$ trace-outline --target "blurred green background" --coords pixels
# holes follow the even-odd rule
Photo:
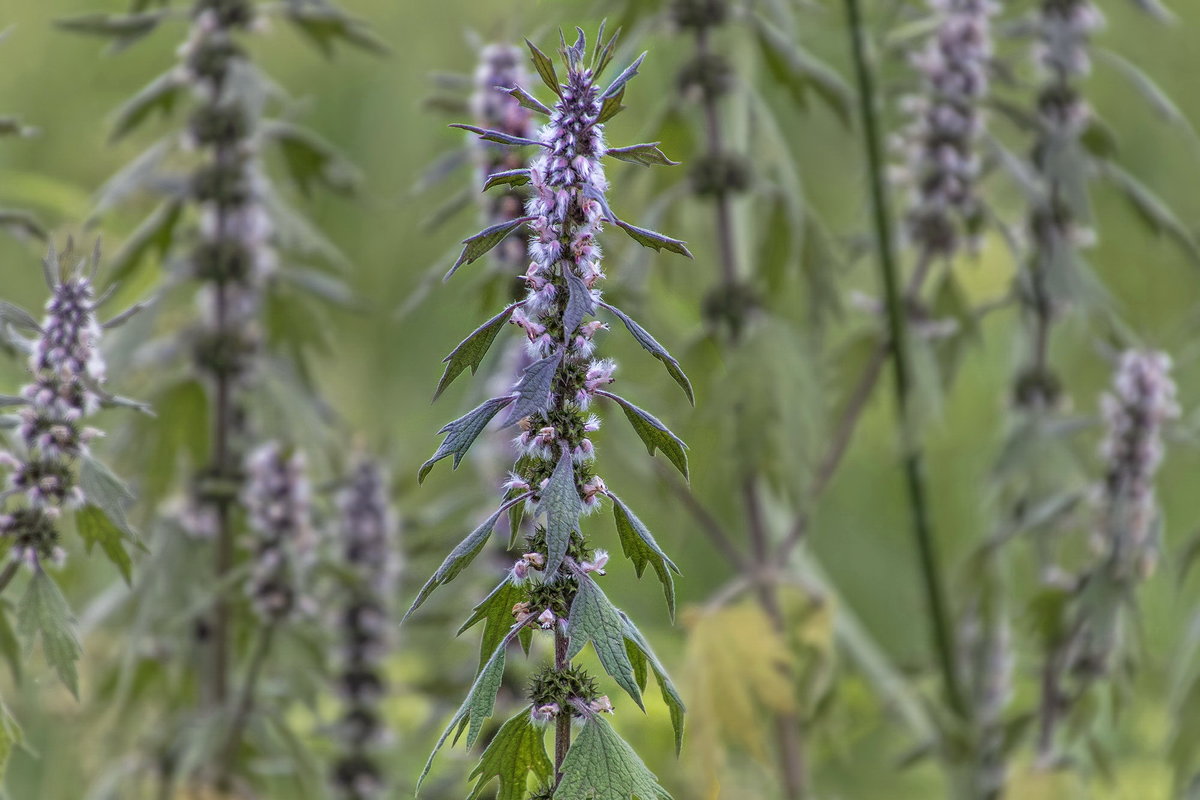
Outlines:
[[[478,468],[438,469],[422,489],[416,487],[415,468],[437,445],[432,432],[466,408],[481,390],[463,379],[434,407],[429,402],[443,355],[485,316],[468,279],[434,287],[415,312],[399,322],[392,315],[476,225],[470,213],[431,233],[420,222],[453,187],[413,195],[413,182],[435,157],[463,141],[444,116],[423,106],[433,72],[471,72],[474,56],[466,31],[500,42],[535,34],[544,42],[559,25],[594,29],[603,14],[583,0],[347,0],[347,9],[368,21],[393,50],[383,59],[345,50],[326,61],[282,24],[254,45],[266,70],[303,102],[304,121],[356,161],[367,179],[358,199],[319,197],[305,207],[355,264],[351,283],[369,303],[363,312],[331,314],[333,349],[320,361],[319,383],[352,426],[392,455],[406,527],[406,599],[491,500]],[[55,18],[122,5],[68,0],[0,0],[0,25],[12,30],[0,47],[0,109],[40,129],[37,137],[0,142],[0,204],[32,209],[59,234],[101,235],[113,252],[150,206],[113,213],[91,232],[83,229],[96,188],[149,141],[146,130],[112,147],[107,123],[115,107],[174,59],[172,36],[155,36],[114,57],[100,41],[55,31]],[[817,510],[810,546],[850,609],[900,670],[926,665],[926,633],[895,453],[891,406],[882,392],[874,400],[847,461]],[[1170,692],[1189,642],[1200,634],[1197,583],[1178,585],[1177,554],[1200,523],[1199,452],[1170,446],[1159,489],[1168,520],[1165,568],[1142,592],[1147,652],[1131,709],[1111,742],[1121,755],[1113,777],[1081,795],[1142,800],[1169,796],[1170,776],[1163,750],[1171,727]],[[1015,356],[1013,312],[991,316],[928,438],[936,529],[953,566],[989,526],[988,469],[994,461]],[[1200,390],[1196,342],[1200,271],[1132,218],[1123,199],[1102,188],[1095,197],[1099,245],[1089,256],[1130,324],[1146,342],[1177,354],[1181,402],[1190,413]],[[413,629],[400,631],[393,669],[391,770],[408,788],[474,667],[476,639],[448,640],[488,582],[488,565],[477,565],[477,576],[439,597]],[[34,662],[22,686],[0,680],[35,752],[15,756],[8,785],[14,800],[77,800],[100,769],[107,724],[137,729],[139,719],[99,722],[88,700],[92,659],[115,657],[121,642],[88,640],[79,705]],[[838,680],[833,719],[812,745],[818,795],[829,798],[930,798],[945,791],[936,765],[896,766],[915,743],[851,669]],[[667,232],[688,240],[696,261],[654,257],[646,274],[621,274],[624,242],[612,241],[612,291],[629,283],[643,322],[709,387],[727,367],[701,345],[700,298],[716,271],[708,212],[696,206]],[[1122,163],[1167,199],[1188,228],[1200,229],[1200,139],[1161,120],[1120,75],[1100,64],[1088,93],[1118,134]],[[701,603],[730,575],[727,566],[656,480],[641,445],[621,423],[600,434],[600,467],[609,485],[634,506],[681,568],[680,607]],[[772,93],[812,204],[838,235],[861,235],[866,206],[858,141],[825,112],[788,109],[786,94]],[[624,394],[658,415],[690,444],[694,487],[736,531],[739,523],[722,448],[706,425],[705,394],[691,411],[652,361],[615,333],[604,345],[620,359]],[[1179,24],[1163,28],[1121,1],[1103,4],[1110,23],[1101,40],[1152,74],[1190,119],[1199,119],[1200,0],[1178,0]],[[654,580],[637,581],[624,563],[611,570],[607,592],[640,623],[687,693],[684,626],[670,626]],[[688,751],[675,760],[665,711],[652,690],[646,718],[625,702],[614,722],[678,798],[692,798],[688,776],[702,767]],[[671,86],[687,47],[662,30],[637,43],[651,53],[608,136],[613,143],[640,141],[648,110]],[[1081,411],[1091,413],[1109,368],[1083,325],[1069,324],[1054,347]],[[38,245],[0,238],[0,296],[29,308],[42,302]],[[803,9],[801,39],[844,73],[848,67],[840,6],[824,1]],[[976,300],[1003,293],[1013,269],[1001,242],[989,237],[977,262],[963,265],[963,278]],[[68,593],[79,610],[113,579],[110,568],[77,552],[69,568]],[[471,762],[459,749],[442,753],[426,798],[462,797]],[[636,166],[619,164],[610,171],[615,206],[634,219],[648,199]],[[865,258],[845,270],[844,285],[875,293],[871,262]],[[1066,797],[1065,788],[1030,779],[1013,790],[1015,798]],[[753,755],[734,752],[733,771],[758,772]],[[5,388],[21,379],[21,367],[6,361],[0,369]],[[779,430],[781,441],[804,451],[803,431]],[[749,798],[735,777],[721,798]],[[310,732],[318,722],[299,714],[297,728]],[[613,536],[608,520],[596,523],[597,537]],[[794,389],[796,403],[805,402],[799,374]],[[421,688],[448,681],[441,696]]]

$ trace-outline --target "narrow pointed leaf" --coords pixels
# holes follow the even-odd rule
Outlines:
[[[522,217],[492,225],[475,235],[463,240],[464,248],[456,262],[445,276],[448,280],[462,265],[472,263],[487,253],[520,227],[533,219],[533,217]]]
[[[519,86],[516,87],[504,89],[508,94],[518,101],[521,106],[525,108],[549,116],[552,110],[539,101],[523,88]]]
[[[8,325],[28,331],[41,332],[41,327],[38,321],[31,314],[20,307],[6,301],[0,301],[0,327]]]
[[[513,582],[511,573],[506,575],[503,581],[493,589],[486,598],[474,607],[472,614],[462,625],[455,635],[460,635],[481,622],[485,624],[480,646],[480,670],[497,645],[508,635],[513,623],[513,607],[525,597],[525,589]],[[528,627],[521,631],[522,644],[527,653],[532,632]]]
[[[624,110],[627,107],[622,104],[624,95],[624,89],[622,89],[614,95],[604,99],[597,120],[598,124],[603,124],[609,121]]]
[[[552,60],[547,56],[531,42],[527,38],[525,41],[531,53],[535,69],[546,85],[557,95],[561,96],[561,89]]]
[[[484,140],[514,146],[529,146],[534,145],[545,146],[545,144],[537,140],[511,135],[503,132],[460,123],[453,123],[449,127],[461,129],[475,134]]]
[[[662,584],[670,616],[674,619],[676,606],[674,584],[671,572],[680,574],[678,567],[662,550],[644,523],[616,496],[609,492],[608,496],[613,502],[614,518],[623,553],[633,564],[638,578],[642,577],[647,564],[651,564]]]
[[[533,414],[543,412],[548,408],[552,383],[564,353],[560,349],[545,358],[533,363],[526,368],[515,390],[516,396],[505,424],[512,425],[524,418]]]
[[[644,692],[646,685],[646,667],[652,670],[659,686],[662,700],[667,705],[672,721],[677,756],[681,750],[684,730],[684,719],[686,708],[678,691],[661,663],[642,634],[627,616],[621,611],[621,615],[625,628],[626,646],[641,688]]]
[[[614,96],[623,90],[626,84],[638,73],[638,69],[647,54],[644,52],[613,81],[604,91],[601,96],[603,100]]]
[[[181,218],[185,203],[182,199],[174,198],[164,202],[136,229],[109,265],[111,281],[124,281],[131,275],[147,256],[155,253],[160,261],[164,258],[174,239],[174,231]]]
[[[768,67],[778,81],[788,89],[799,107],[806,107],[809,91],[815,92],[835,113],[844,125],[850,126],[853,93],[842,77],[834,70],[798,45],[772,24],[757,15],[751,16],[762,53]]]
[[[62,681],[78,700],[79,695],[76,663],[83,653],[75,629],[75,621],[65,598],[52,578],[44,570],[37,570],[17,606],[18,631],[30,647],[40,638],[44,656]]]
[[[170,115],[184,90],[184,86],[173,71],[169,71],[156,78],[128,101],[117,111],[111,136],[111,141],[118,141],[138,127],[156,112],[164,116]]]
[[[563,315],[564,344],[569,343],[576,330],[585,318],[594,314],[596,309],[595,298],[585,284],[582,278],[564,261],[563,271],[565,275],[568,288],[568,299]]]
[[[659,251],[666,250],[686,257],[690,259],[694,257],[687,247],[684,241],[672,238],[652,230],[639,227],[615,218],[611,220],[638,243],[645,247]]]
[[[76,527],[85,544],[89,555],[98,543],[109,560],[120,572],[127,585],[132,585],[132,560],[125,546],[127,536],[121,528],[114,524],[103,510],[92,505],[86,505],[75,512]]]
[[[539,501],[539,509],[545,516],[547,556],[544,572],[548,580],[554,580],[565,558],[571,537],[578,528],[582,505],[576,485],[573,460],[570,452],[564,449],[546,486],[542,491]]]
[[[1102,172],[1122,193],[1137,213],[1141,220],[1157,234],[1171,238],[1181,250],[1194,261],[1200,263],[1200,248],[1191,230],[1183,224],[1171,208],[1148,187],[1128,172],[1111,162],[1107,162],[1102,167]]]
[[[435,390],[434,399],[436,400],[455,378],[468,368],[475,374],[499,332],[513,312],[521,303],[514,303],[476,329],[453,350],[442,362],[448,364]]]
[[[527,168],[523,168],[494,173],[488,176],[483,187],[484,192],[485,191],[499,185],[506,185],[512,187],[517,187],[529,183],[530,179],[530,170]]]
[[[127,47],[152,32],[166,17],[168,11],[162,11],[128,14],[112,14],[98,13],[88,14],[56,21],[56,26],[66,31],[114,39],[114,48],[120,49]]]
[[[79,483],[85,497],[89,502],[104,512],[112,523],[132,540],[137,541],[137,534],[126,519],[126,510],[135,498],[128,486],[113,474],[111,470],[101,462],[90,456],[84,456],[81,460],[79,470]]]
[[[594,78],[597,79],[601,76],[611,61],[615,51],[615,47],[620,35],[620,30],[614,33],[612,37],[606,42],[603,41],[603,26],[596,40],[600,46],[595,52],[595,60],[592,69]]]
[[[432,457],[422,465],[418,474],[419,483],[423,481],[436,462],[453,454],[453,468],[457,467],[475,440],[495,415],[503,408],[512,402],[512,397],[501,397],[488,400],[467,414],[447,424],[439,432],[447,435]]]
[[[451,581],[460,574],[478,555],[488,540],[498,520],[514,501],[510,501],[501,507],[454,548],[435,572],[422,587],[400,623],[406,621],[428,598],[438,587]],[[524,501],[525,494],[519,500]]]
[[[625,625],[621,614],[589,575],[579,573],[577,582],[578,590],[572,603],[567,633],[570,640],[569,657],[574,659],[590,641],[604,669],[617,682],[644,711],[641,694],[625,644]]]
[[[619,404],[633,427],[646,446],[650,454],[654,455],[656,449],[661,449],[667,457],[679,470],[684,477],[688,478],[687,445],[668,429],[664,424],[651,414],[616,395],[608,392],[601,391],[596,393],[605,396]]]
[[[670,375],[683,390],[693,406],[695,405],[694,391],[690,382],[677,360],[640,325],[618,308],[605,303],[600,303],[603,307],[619,319],[643,348],[663,363]]]
[[[605,154],[619,160],[644,166],[675,166],[682,163],[670,160],[661,150],[658,142],[637,144],[619,148],[609,148]]]

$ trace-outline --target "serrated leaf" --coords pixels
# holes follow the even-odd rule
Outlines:
[[[136,497],[126,484],[113,474],[107,466],[90,455],[86,455],[81,458],[79,469],[79,481],[80,487],[87,501],[102,510],[113,524],[132,540],[137,541],[137,535],[126,519],[126,510]]]
[[[435,572],[420,589],[412,604],[401,620],[401,625],[419,608],[438,587],[448,583],[460,574],[479,554],[488,540],[499,518],[516,501],[509,501],[503,505],[455,547]],[[527,494],[518,499],[523,502]]]
[[[131,45],[153,31],[167,16],[167,11],[162,11],[128,14],[116,14],[94,13],[56,21],[56,26],[66,31],[114,39],[114,48],[122,49]]]
[[[626,106],[622,105],[624,94],[624,88],[616,94],[603,100],[602,106],[597,118],[597,124],[603,124],[609,121],[624,110]]]
[[[510,88],[504,89],[504,91],[518,101],[519,105],[530,110],[547,115],[551,115],[551,109],[540,102],[522,87],[517,86]]]
[[[461,129],[476,134],[483,140],[514,146],[529,146],[536,145],[546,147],[545,143],[537,140],[513,135],[500,131],[482,128],[472,125],[460,123],[452,123],[449,127]]]
[[[680,753],[682,746],[686,708],[677,690],[663,666],[641,633],[628,617],[622,611],[621,616],[625,627],[626,647],[631,660],[639,687],[644,691],[647,684],[647,666],[654,673],[663,702],[668,708],[672,722],[675,740],[676,754]]]
[[[609,392],[600,391],[596,392],[618,403],[636,432],[646,446],[650,454],[654,455],[656,449],[661,449],[666,456],[677,468],[686,479],[689,475],[685,443],[669,430],[664,424],[651,414],[620,397]]]
[[[133,233],[109,265],[111,280],[115,282],[124,282],[151,252],[157,252],[160,262],[169,250],[174,238],[174,231],[181,217],[185,204],[182,199],[171,199],[160,205]]]
[[[547,553],[544,573],[550,581],[554,580],[565,558],[571,537],[578,528],[582,505],[576,485],[573,459],[569,450],[563,449],[555,468],[540,496],[538,508],[545,518]]]
[[[349,16],[329,6],[308,4],[290,4],[285,16],[327,57],[333,56],[335,45],[340,42],[380,55],[388,53],[388,46],[370,31],[364,22]]]
[[[623,552],[632,562],[638,578],[643,576],[646,565],[651,563],[663,587],[670,616],[674,619],[676,610],[674,585],[671,571],[680,574],[679,569],[661,549],[644,523],[615,494],[607,493],[613,505],[615,523]]]
[[[435,390],[434,399],[436,400],[455,378],[468,368],[475,374],[499,332],[513,312],[521,303],[514,303],[479,327],[461,342],[443,361],[447,366]]]
[[[569,343],[576,330],[585,318],[595,314],[596,306],[595,298],[582,279],[568,263],[563,261],[563,271],[568,289],[568,299],[563,314],[564,345]]]
[[[637,59],[618,75],[609,86],[605,89],[601,95],[601,99],[607,99],[623,92],[625,85],[638,73],[638,69],[646,56],[647,52],[643,52]]]
[[[522,217],[517,219],[504,221],[490,226],[463,241],[464,247],[456,262],[445,276],[448,280],[462,265],[472,263],[487,253],[520,227],[533,219],[533,217]]]
[[[134,130],[156,112],[163,116],[169,115],[173,110],[176,103],[185,90],[174,71],[169,71],[157,77],[117,110],[110,139],[115,142]]]
[[[618,736],[606,720],[597,715],[586,719],[571,746],[562,767],[563,777],[553,796],[557,800],[671,800],[671,795],[659,785],[657,779],[628,744]]]
[[[515,389],[516,396],[505,424],[511,425],[530,415],[543,412],[548,408],[551,387],[556,373],[563,356],[564,350],[560,349],[550,355],[526,367],[521,379]]]
[[[509,632],[513,623],[512,607],[526,597],[525,589],[513,582],[510,572],[499,585],[495,587],[484,600],[474,607],[472,614],[457,631],[456,635],[460,635],[480,622],[484,622],[484,630],[480,645],[480,661],[478,669],[482,669],[488,657]],[[526,628],[521,631],[521,643],[527,654],[533,630]]]
[[[530,50],[535,69],[546,85],[557,95],[561,97],[562,92],[552,60],[526,38],[525,42]]]
[[[608,148],[604,154],[619,160],[644,166],[673,166],[678,165],[682,162],[671,161],[659,148],[659,142],[637,144],[619,148]]]
[[[652,230],[639,227],[612,217],[612,222],[626,232],[630,237],[643,246],[660,252],[666,250],[686,257],[690,259],[694,257],[688,249],[684,241],[672,238]]]
[[[75,621],[66,600],[55,582],[45,571],[39,569],[34,574],[17,606],[18,630],[30,648],[40,638],[44,656],[62,681],[77,699],[79,698],[76,663],[83,652],[75,631]]]
[[[361,179],[357,169],[337,149],[311,131],[296,125],[276,120],[270,120],[261,126],[262,134],[277,145],[289,175],[304,196],[311,196],[313,186],[319,184],[337,193],[349,195],[356,191]]]
[[[683,390],[694,407],[695,403],[694,392],[690,381],[682,369],[678,361],[640,325],[618,308],[606,303],[599,304],[619,319],[643,348],[663,363],[670,375]]]
[[[571,605],[567,634],[570,640],[568,653],[570,658],[576,657],[588,643],[592,644],[603,667],[619,686],[625,690],[640,708],[644,709],[641,693],[625,643],[625,625],[621,614],[589,575],[580,573],[577,577],[577,593]]]
[[[418,474],[418,482],[422,482],[437,461],[453,455],[453,468],[457,467],[477,437],[498,412],[514,400],[510,397],[491,398],[465,415],[449,423],[440,430],[439,434],[447,434],[432,457],[422,465]]]
[[[527,168],[516,169],[489,174],[482,189],[485,191],[499,185],[506,185],[512,187],[518,187],[529,183],[530,179],[530,170]]]
[[[466,698],[438,740],[417,782],[417,791],[431,768],[435,757],[452,733],[456,743],[465,728],[468,732],[465,746],[470,749],[478,737],[484,721],[493,714],[496,697],[502,683],[505,664],[505,651],[511,636],[515,635],[515,629],[494,651],[479,673]]]
[[[1200,249],[1190,229],[1182,223],[1169,206],[1156,194],[1132,175],[1112,162],[1107,162],[1102,165],[1102,172],[1122,193],[1145,224],[1160,236],[1165,235],[1172,239],[1193,261],[1200,262]]]
[[[544,741],[544,731],[533,723],[529,712],[526,708],[503,724],[481,756],[479,763],[468,779],[478,780],[467,800],[478,800],[494,779],[499,779],[499,788],[494,800],[524,800],[527,794],[530,774],[539,783],[547,783],[553,778],[553,764],[547,754]]]
[[[850,126],[853,93],[837,72],[791,40],[777,27],[756,14],[751,16],[764,59],[772,73],[790,91],[798,106],[807,107],[808,93],[812,90],[830,107],[845,125]]]
[[[80,536],[84,540],[87,552],[91,553],[95,545],[99,544],[109,561],[118,568],[127,585],[132,586],[132,560],[125,548],[126,533],[113,522],[104,510],[92,505],[86,505],[75,512],[75,523]]]

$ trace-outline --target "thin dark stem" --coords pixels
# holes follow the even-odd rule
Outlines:
[[[18,571],[21,563],[15,560],[11,560],[0,574],[0,593],[3,593],[14,578]]]
[[[267,623],[263,628],[256,648],[249,663],[241,693],[231,721],[229,731],[220,755],[216,784],[221,791],[229,791],[231,783],[234,763],[247,724],[254,708],[255,694],[258,680],[269,652],[277,625],[273,623]]]
[[[571,712],[565,708],[561,708],[556,718],[555,739],[555,788],[561,782],[563,775],[562,768],[570,748],[571,738]],[[567,670],[570,664],[568,656],[569,650],[569,639],[556,623],[555,630],[555,672],[561,672]]]
[[[733,567],[744,573],[751,572],[753,565],[739,551],[719,520],[698,500],[690,489],[681,480],[673,469],[656,460],[655,465],[662,479],[696,521],[700,529]]]
[[[884,166],[873,73],[868,60],[866,34],[858,0],[845,0],[869,176],[877,254],[885,294],[894,379],[894,392],[902,440],[905,483],[919,555],[923,587],[931,620],[933,642],[940,664],[947,700],[956,713],[964,715],[966,708],[960,686],[948,608],[929,514],[922,452],[912,428],[911,393],[911,374],[907,350],[907,316],[899,283],[899,271],[894,250],[891,213],[884,181]]]
[[[739,270],[733,228],[732,209],[728,192],[722,190],[717,192],[715,200],[716,235],[720,257],[722,280],[725,286],[735,285],[738,281]],[[705,92],[702,100],[709,156],[715,159],[723,155],[724,141],[717,98],[711,92]],[[701,26],[696,29],[696,53],[700,58],[709,54],[709,32],[707,26]]]

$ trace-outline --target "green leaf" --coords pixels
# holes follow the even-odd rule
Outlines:
[[[204,386],[194,378],[186,378],[166,387],[151,401],[158,417],[139,421],[137,436],[146,443],[142,454],[144,469],[140,487],[145,504],[153,505],[171,491],[180,467],[181,454],[186,454],[190,466],[199,467],[207,463],[209,454],[209,401]]]
[[[682,162],[671,161],[659,148],[659,142],[638,144],[619,148],[608,148],[604,154],[623,161],[644,166],[673,166],[678,165]]]
[[[133,233],[109,265],[110,274],[112,282],[124,282],[150,253],[156,252],[160,262],[164,259],[173,242],[175,229],[182,216],[185,203],[182,199],[175,198],[168,200],[159,206]]]
[[[501,515],[515,502],[523,502],[527,495],[505,503],[484,522],[455,547],[435,572],[421,588],[409,609],[401,620],[402,624],[426,601],[436,588],[450,582],[462,572],[481,552]]]
[[[644,706],[632,663],[625,645],[625,625],[622,616],[591,577],[580,573],[577,577],[578,590],[571,606],[567,635],[570,640],[569,657],[573,658],[579,654],[587,643],[591,642],[605,671],[617,682],[644,711]]]
[[[791,93],[797,105],[803,108],[807,108],[808,92],[813,91],[831,108],[845,125],[850,126],[853,93],[838,73],[791,40],[777,27],[756,14],[751,16],[764,59],[771,72]]]
[[[607,87],[601,95],[601,99],[607,99],[616,95],[624,91],[625,86],[634,76],[638,74],[638,69],[646,56],[647,52],[643,52],[640,56],[614,79],[612,83]]]
[[[449,127],[461,129],[476,134],[483,140],[514,146],[546,146],[543,142],[533,139],[513,135],[500,131],[485,129],[473,125],[458,123],[453,123]]]
[[[504,221],[490,226],[463,241],[464,247],[459,257],[445,277],[450,278],[462,265],[472,263],[492,249],[520,227],[533,219],[533,217],[522,217],[517,219]]]
[[[562,92],[552,60],[547,56],[531,42],[527,38],[525,42],[530,50],[535,69],[546,85],[557,95],[561,97]]]
[[[564,344],[569,344],[571,338],[586,316],[595,315],[596,305],[595,298],[582,279],[568,263],[563,261],[563,270],[568,290],[568,300],[563,312]]]
[[[75,622],[65,599],[57,585],[45,571],[37,569],[17,607],[18,630],[30,648],[39,636],[45,658],[75,697],[79,699],[76,663],[83,652],[74,629]]]
[[[608,493],[608,497],[612,500],[616,527],[623,552],[633,563],[637,576],[641,578],[648,563],[652,565],[663,587],[670,616],[674,620],[676,607],[674,586],[671,571],[680,574],[679,569],[661,549],[644,523],[615,495]]]
[[[623,111],[627,107],[622,104],[624,95],[624,88],[616,94],[610,97],[604,98],[597,120],[597,124],[603,124],[607,122]]]
[[[439,434],[447,434],[432,457],[422,465],[418,474],[419,484],[423,481],[436,462],[446,457],[454,455],[453,468],[457,467],[475,440],[495,415],[503,408],[511,403],[513,398],[509,397],[491,398],[465,415],[449,423],[440,430]]]
[[[8,325],[28,331],[41,332],[41,327],[37,319],[20,307],[6,301],[0,300],[0,327]]]
[[[651,414],[616,395],[605,391],[598,391],[597,394],[607,397],[620,405],[629,421],[647,448],[651,455],[655,454],[656,449],[661,449],[669,460],[673,463],[685,478],[689,477],[686,449],[686,444],[668,429],[664,424]]]
[[[290,4],[285,16],[328,58],[333,55],[335,45],[339,42],[380,55],[388,53],[388,46],[368,30],[365,23],[326,5],[302,4]]]
[[[553,776],[553,764],[546,752],[543,729],[534,725],[528,709],[523,709],[500,728],[482,755],[479,763],[468,779],[479,779],[467,800],[479,800],[493,779],[499,779],[499,788],[494,800],[524,800],[528,791],[530,773],[538,783],[549,783]]]
[[[1110,50],[1101,48],[1098,52],[1102,59],[1112,65],[1131,82],[1136,90],[1150,105],[1155,112],[1167,122],[1179,126],[1189,133],[1192,137],[1196,137],[1196,132],[1189,119],[1164,90],[1160,87],[1143,71],[1135,64]]]
[[[39,240],[44,241],[48,238],[47,232],[36,216],[27,211],[11,209],[0,209],[0,226],[7,230],[11,234],[18,237],[28,237]]]
[[[22,661],[22,650],[16,633],[9,618],[9,603],[0,603],[0,654],[7,663],[14,683],[19,685],[23,676]]]
[[[483,324],[462,341],[443,361],[447,366],[435,390],[434,399],[436,400],[454,379],[469,367],[474,375],[499,332],[515,309],[524,303],[519,302],[508,306],[501,312]]]
[[[357,189],[361,179],[357,169],[334,147],[309,130],[289,123],[273,120],[263,124],[262,133],[277,145],[290,177],[305,196],[310,196],[313,184],[320,184],[334,192],[346,195],[351,194]]]
[[[502,683],[505,664],[505,651],[512,636],[516,635],[518,629],[514,629],[494,651],[478,675],[466,698],[440,737],[417,781],[417,791],[431,769],[434,759],[453,731],[455,744],[465,728],[469,731],[465,746],[470,749],[478,737],[484,721],[493,714],[496,697]]]
[[[1160,236],[1167,235],[1194,261],[1200,262],[1200,249],[1190,229],[1182,223],[1169,206],[1157,195],[1132,175],[1112,162],[1107,162],[1102,165],[1102,171],[1122,193],[1144,223]]]
[[[132,561],[124,545],[127,536],[123,530],[111,521],[108,515],[103,510],[92,505],[86,505],[75,512],[76,528],[86,544],[87,553],[91,553],[95,545],[99,544],[108,559],[118,568],[127,585],[131,586]]]
[[[559,349],[550,355],[526,367],[522,377],[515,389],[516,397],[506,421],[505,425],[511,425],[528,416],[545,411],[548,407],[552,383],[563,357],[563,350]]]
[[[612,221],[638,243],[645,247],[659,251],[666,250],[686,257],[690,259],[694,257],[688,249],[684,241],[672,238],[652,230],[638,227],[613,217]]]
[[[156,112],[163,116],[170,115],[184,90],[184,86],[173,71],[169,71],[157,77],[117,110],[110,141],[118,141],[138,127]]]
[[[671,795],[659,785],[657,780],[629,745],[619,737],[606,720],[598,716],[592,716],[585,721],[570,748],[562,767],[563,777],[554,794],[555,800],[671,800]]]
[[[484,192],[485,191],[499,185],[506,185],[512,187],[517,187],[529,183],[530,179],[530,170],[527,168],[521,168],[494,173],[488,176],[483,187]]]
[[[599,304],[619,319],[643,348],[663,363],[670,375],[683,390],[694,407],[695,403],[694,392],[690,381],[682,369],[678,361],[640,325],[618,308],[606,303]]]
[[[615,47],[620,35],[620,30],[614,33],[606,43],[604,39],[604,23],[602,20],[597,39],[598,48],[594,51],[594,60],[592,68],[593,77],[598,78],[610,63],[615,51]]]
[[[565,448],[539,499],[539,509],[545,516],[547,555],[544,573],[550,581],[554,580],[565,558],[571,537],[578,528],[582,505],[576,485],[572,454]]]
[[[7,771],[8,762],[14,747],[21,744],[23,740],[23,733],[18,723],[5,703],[0,699],[0,785],[4,781]]]
[[[480,647],[480,659],[479,670],[483,667],[487,659],[499,643],[508,634],[513,623],[513,606],[525,599],[526,593],[524,589],[512,581],[510,572],[504,579],[484,600],[474,607],[472,614],[462,625],[455,635],[460,635],[482,621],[485,625]],[[526,626],[520,633],[521,643],[527,654],[532,636],[532,630]]]
[[[79,477],[80,486],[86,499],[105,513],[114,525],[133,540],[137,540],[137,535],[126,519],[126,509],[136,498],[127,485],[113,474],[106,465],[91,456],[85,456],[80,460]]]
[[[674,730],[676,753],[680,753],[682,746],[686,708],[681,697],[662,664],[652,650],[642,634],[627,616],[621,612],[625,628],[626,646],[639,687],[644,691],[647,684],[647,666],[653,672],[658,683],[662,699],[668,708]]]
[[[523,88],[518,86],[506,90],[508,94],[518,101],[521,106],[530,110],[547,115],[551,115],[551,109],[540,102]]]
[[[113,47],[118,50],[130,46],[153,31],[167,17],[167,10],[130,14],[116,14],[94,13],[56,21],[56,26],[66,31],[114,39]]]

